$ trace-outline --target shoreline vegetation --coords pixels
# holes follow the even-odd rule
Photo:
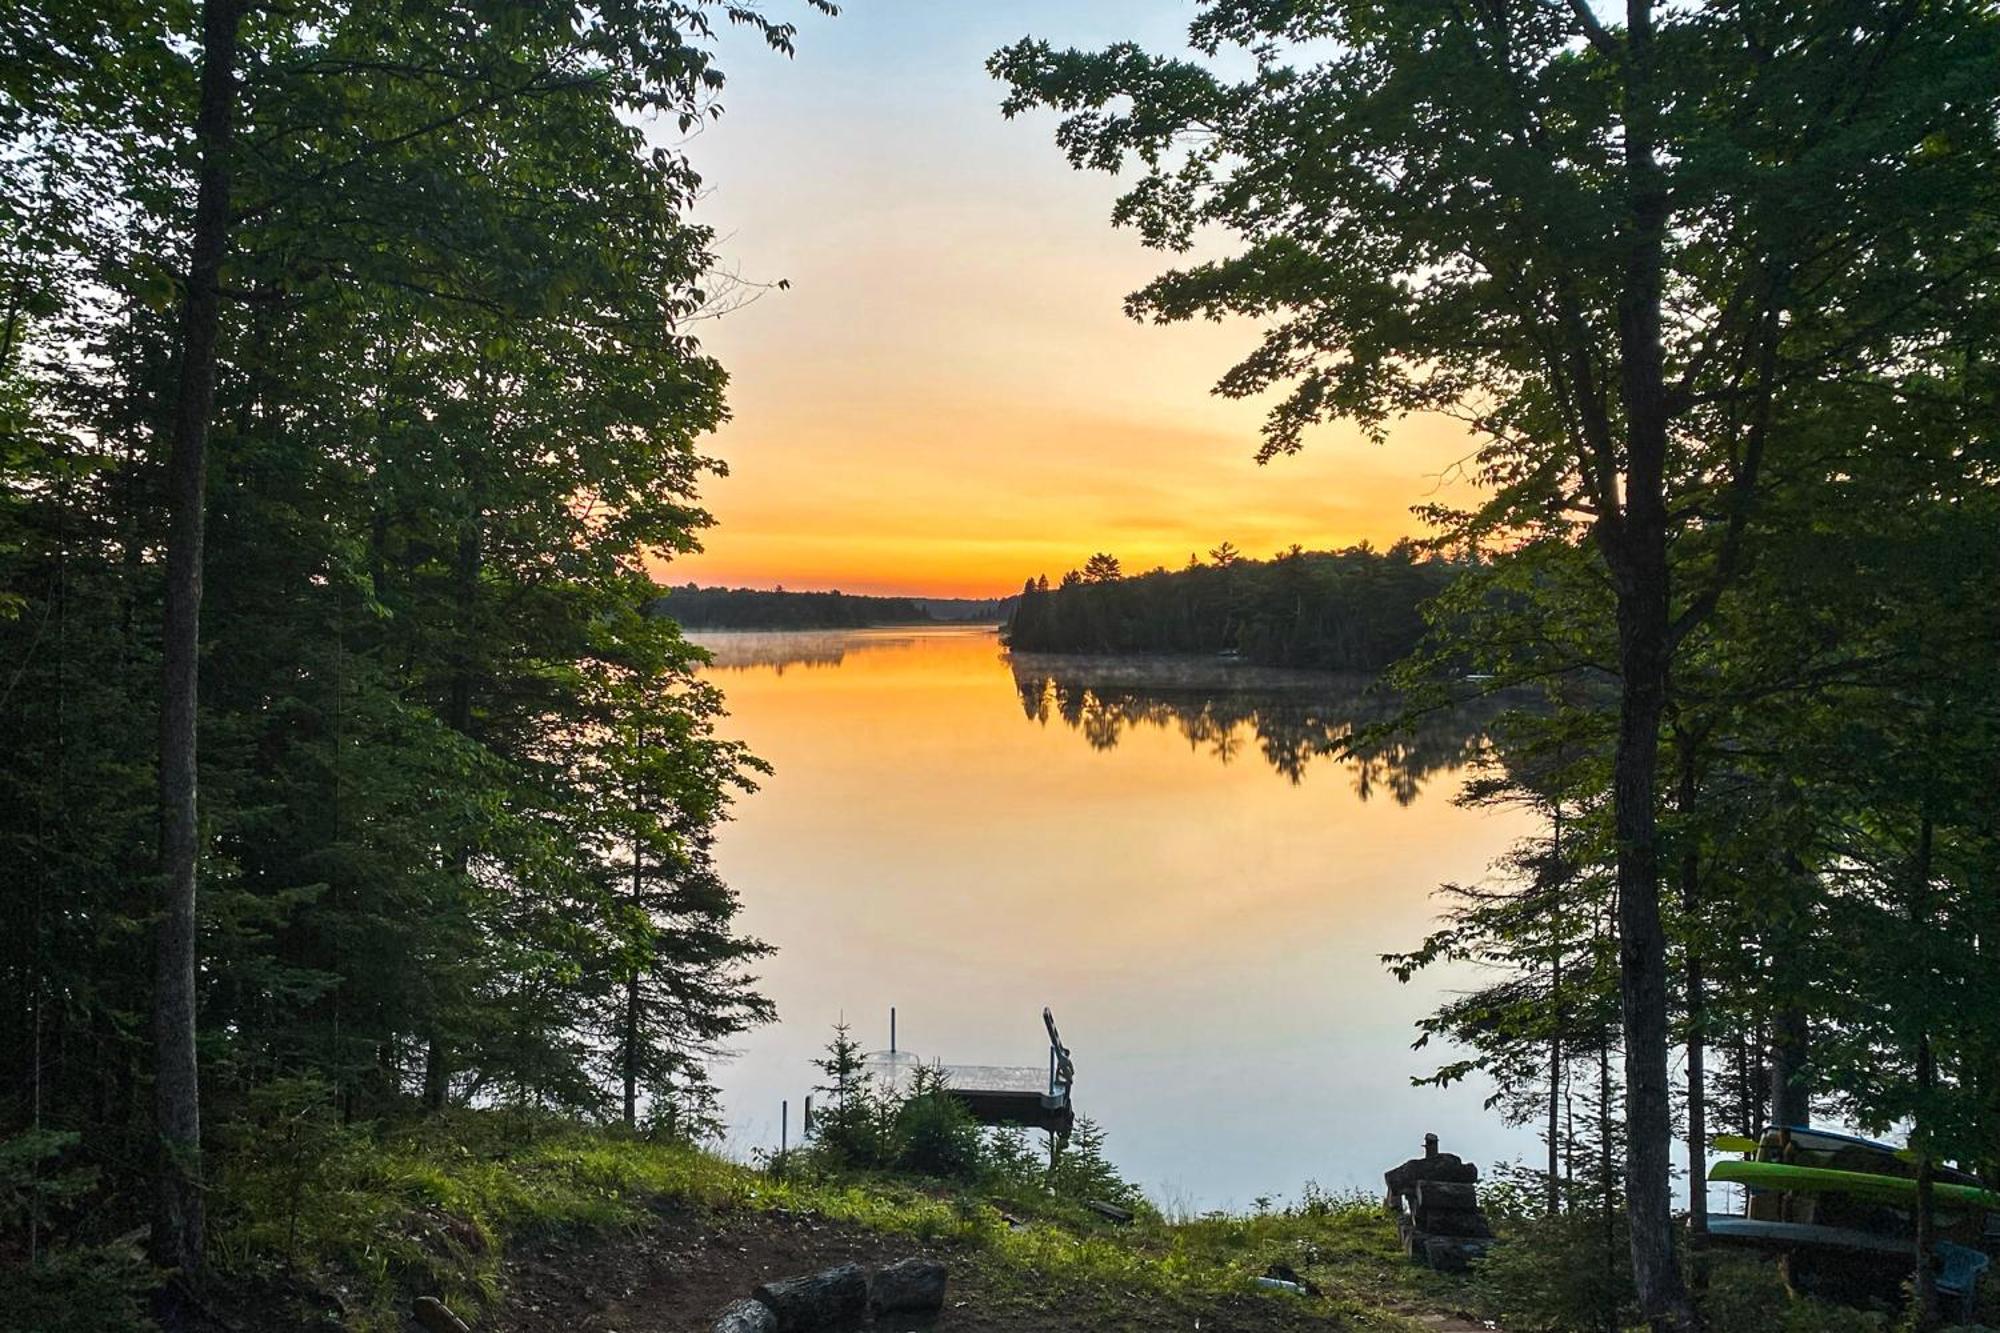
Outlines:
[[[1106,1163],[1094,1125],[1080,1133],[1062,1170],[1046,1173],[1038,1150],[1017,1132],[979,1131],[934,1090],[895,1104],[857,1097],[802,1149],[741,1162],[669,1134],[628,1131],[525,1110],[463,1110],[399,1123],[343,1124],[331,1103],[302,1104],[237,1127],[218,1163],[227,1204],[216,1217],[217,1264],[205,1300],[215,1327],[395,1333],[421,1298],[438,1299],[472,1327],[543,1333],[582,1327],[658,1333],[705,1329],[723,1303],[759,1282],[859,1255],[883,1262],[922,1253],[950,1265],[952,1298],[939,1327],[957,1333],[1037,1333],[1197,1327],[1219,1333],[1402,1333],[1567,1327],[1550,1291],[1587,1310],[1600,1296],[1596,1269],[1552,1273],[1550,1263],[1586,1241],[1545,1235],[1532,1184],[1503,1169],[1482,1191],[1502,1247],[1468,1277],[1413,1266],[1403,1255],[1395,1225],[1374,1194],[1301,1185],[1295,1197],[1254,1199],[1244,1211],[1164,1209],[1134,1193]],[[118,1244],[70,1256],[67,1286],[11,1289],[9,1310],[43,1331],[127,1328],[145,1273],[135,1254]],[[1789,1296],[1767,1266],[1741,1260],[1718,1264],[1705,1301],[1714,1333],[1860,1333],[1881,1328],[1872,1317]],[[1595,1228],[1600,1201],[1579,1208],[1576,1230]],[[1104,1201],[1133,1214],[1123,1223],[1090,1205]],[[1299,1289],[1270,1286],[1276,1272]]]
[[[229,1259],[212,1294],[217,1314],[243,1327],[310,1327],[329,1308],[357,1333],[390,1333],[419,1297],[437,1297],[475,1327],[538,1328],[586,1314],[644,1333],[704,1329],[721,1305],[682,1291],[721,1278],[739,1293],[800,1263],[801,1231],[885,1255],[934,1254],[951,1264],[954,1307],[940,1326],[971,1331],[1194,1326],[1218,1330],[1347,1329],[1407,1333],[1467,1303],[1467,1284],[1403,1264],[1394,1227],[1374,1200],[1306,1188],[1295,1204],[1261,1200],[1253,1213],[1169,1217],[1127,1190],[1094,1152],[1069,1177],[1049,1180],[1019,1135],[965,1153],[969,1122],[951,1120],[945,1102],[930,1096],[880,1122],[898,1137],[903,1161],[928,1158],[928,1172],[856,1158],[827,1135],[785,1157],[739,1162],[691,1144],[518,1112],[462,1112],[400,1128],[346,1127],[320,1116],[259,1125],[227,1177],[238,1206],[219,1219],[218,1242]],[[693,1248],[688,1267],[635,1272],[629,1251],[662,1242]],[[1268,1290],[1255,1281],[1277,1263],[1312,1280],[1316,1295]],[[1130,1204],[1135,1220],[1120,1225],[1086,1206],[1106,1195]],[[881,1108],[855,1102],[864,1129]],[[311,1163],[301,1169],[302,1136],[311,1138]],[[557,1274],[536,1261],[562,1254]]]
[[[1427,631],[1422,605],[1442,592],[1464,566],[1422,555],[1414,543],[1402,542],[1382,552],[1364,544],[1333,551],[1307,551],[1295,546],[1267,561],[1248,559],[1226,543],[1211,551],[1207,562],[1192,554],[1186,567],[1125,576],[1116,557],[1100,553],[1053,584],[1044,575],[1026,583],[1004,632],[1010,648],[1025,652],[1079,654],[1131,653],[1230,656],[1258,666],[1377,674],[1415,651]]]
[[[820,591],[710,587],[689,584],[669,588],[650,605],[649,614],[671,619],[688,630],[806,630],[880,628],[998,623],[1009,615],[1013,599],[891,597],[850,594],[838,590]]]

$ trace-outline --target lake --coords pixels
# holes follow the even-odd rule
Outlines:
[[[1041,1009],[1050,1006],[1075,1057],[1077,1110],[1105,1127],[1111,1160],[1167,1208],[1249,1207],[1259,1198],[1296,1198],[1302,1183],[1377,1191],[1382,1171],[1419,1151],[1425,1131],[1481,1165],[1537,1154],[1535,1139],[1481,1109],[1488,1087],[1412,1088],[1433,1053],[1412,1051],[1413,1023],[1455,979],[1441,974],[1399,986],[1377,957],[1414,947],[1432,925],[1437,885],[1476,878],[1527,827],[1519,815],[1454,805],[1477,724],[1442,723],[1367,763],[1329,754],[1347,730],[1383,708],[1359,681],[1206,662],[1034,657],[1012,660],[989,627],[812,633],[697,632],[730,703],[727,731],[776,767],[720,837],[720,868],[745,901],[744,928],[779,948],[761,971],[782,1023],[743,1038],[718,1075],[736,1153],[777,1144],[781,1099],[791,1100],[792,1134],[816,1073],[808,1064],[843,1015],[869,1050],[887,1045],[889,1007],[899,1010],[899,1048],[953,1064],[1045,1064]]]

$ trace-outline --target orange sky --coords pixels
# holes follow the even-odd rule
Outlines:
[[[1003,121],[983,57],[1024,31],[1080,45],[1133,36],[1157,46],[1174,42],[1190,11],[1174,0],[1094,0],[1089,7],[1034,0],[1002,7],[941,5],[929,0],[859,0],[835,20],[804,22],[794,63],[744,50],[732,58],[725,117],[688,146],[713,189],[700,214],[718,229],[724,261],[750,279],[792,283],[705,327],[705,341],[731,371],[733,421],[707,446],[732,468],[706,492],[720,523],[705,536],[706,552],[660,568],[663,581],[978,596],[1015,592],[1024,578],[1078,566],[1096,549],[1118,554],[1128,570],[1180,563],[1226,539],[1254,556],[1288,547],[1389,541],[1417,529],[1408,507],[1433,498],[1470,441],[1450,422],[1407,422],[1379,449],[1342,426],[1319,430],[1304,456],[1255,464],[1261,405],[1215,399],[1209,387],[1254,341],[1248,325],[1140,326],[1123,317],[1120,300],[1167,263],[1107,222],[1116,182],[1071,171],[1050,141],[1051,118]]]

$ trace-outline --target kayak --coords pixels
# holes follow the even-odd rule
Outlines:
[[[1838,1151],[1846,1149],[1858,1149],[1893,1156],[1902,1160],[1915,1161],[1915,1154],[1908,1150],[1874,1140],[1817,1128],[1781,1126],[1771,1126],[1764,1131],[1764,1140],[1769,1143],[1782,1135],[1788,1136],[1795,1148],[1804,1151]]]
[[[1753,1189],[1812,1194],[1845,1194],[1896,1207],[1914,1207],[1918,1183],[1911,1178],[1852,1171],[1752,1161],[1724,1161],[1715,1164],[1708,1172],[1709,1181],[1740,1184]],[[1937,1183],[1933,1185],[1935,1203],[1941,1207],[2000,1211],[2000,1192],[1967,1185]]]

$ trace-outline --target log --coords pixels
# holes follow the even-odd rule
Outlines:
[[[431,1333],[470,1333],[469,1326],[438,1299],[429,1296],[419,1298],[414,1302],[412,1312],[417,1322]]]
[[[780,1333],[803,1333],[855,1323],[865,1314],[868,1300],[867,1276],[859,1264],[849,1263],[811,1275],[782,1279],[761,1284],[752,1295],[774,1313]]]
[[[1423,1213],[1432,1210],[1473,1210],[1478,1207],[1476,1185],[1466,1182],[1426,1179],[1416,1183],[1414,1193],[1416,1212]]]
[[[1134,1213],[1130,1210],[1108,1202],[1096,1200],[1088,1200],[1082,1205],[1087,1209],[1115,1223],[1128,1224],[1134,1220]]]
[[[1489,1239],[1493,1234],[1490,1224],[1479,1209],[1433,1209],[1418,1213],[1414,1224],[1425,1233],[1456,1238]]]
[[[1478,1180],[1478,1166],[1466,1163],[1455,1154],[1441,1153],[1431,1157],[1412,1159],[1385,1173],[1385,1208],[1395,1212],[1401,1199],[1413,1193],[1417,1183],[1424,1181],[1442,1181],[1472,1184]]]
[[[747,1299],[736,1302],[724,1310],[713,1326],[712,1333],[777,1333],[779,1326],[777,1316],[770,1307],[756,1300]]]
[[[1432,1236],[1425,1240],[1423,1257],[1428,1266],[1438,1271],[1449,1272],[1464,1272],[1469,1266],[1471,1261],[1485,1254],[1489,1243],[1483,1240]]]
[[[939,1261],[921,1258],[909,1258],[887,1266],[876,1273],[870,1285],[869,1305],[876,1314],[935,1314],[943,1308],[948,1280],[947,1266]]]

